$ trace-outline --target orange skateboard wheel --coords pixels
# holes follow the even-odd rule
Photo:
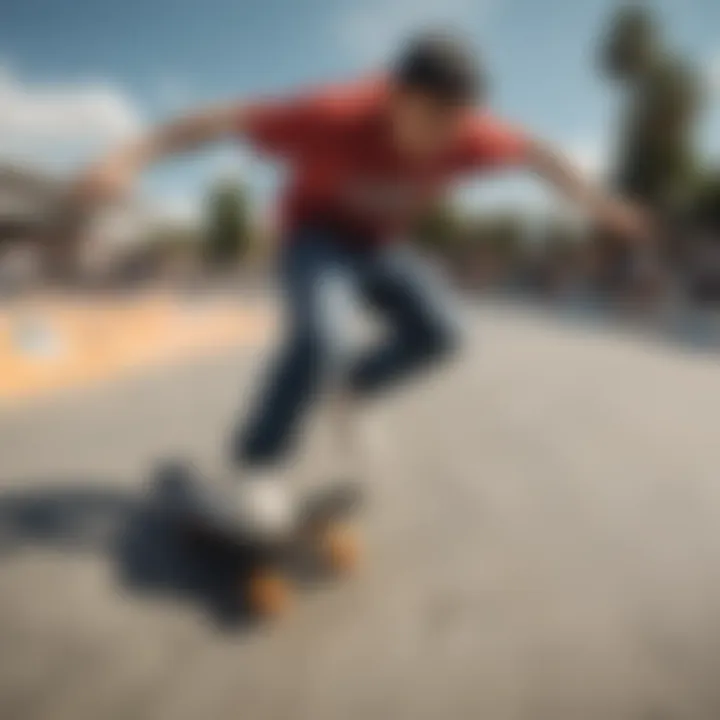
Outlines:
[[[329,563],[332,570],[338,573],[346,574],[356,569],[360,562],[360,544],[356,533],[350,525],[342,523],[330,523],[321,530],[319,536],[319,546],[323,556]]]
[[[250,611],[254,616],[262,618],[270,618],[277,617],[288,611],[292,603],[292,591],[289,581],[278,572],[273,570],[256,570],[246,583],[247,598]]]

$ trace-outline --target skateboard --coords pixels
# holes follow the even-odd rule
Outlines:
[[[301,499],[298,521],[290,534],[271,540],[260,538],[224,520],[223,507],[227,507],[227,496],[189,462],[173,461],[160,466],[155,473],[156,495],[161,501],[160,509],[170,523],[192,547],[199,547],[231,558],[233,582],[233,600],[253,619],[267,619],[280,616],[291,607],[297,587],[310,581],[347,576],[356,568],[360,560],[360,543],[353,520],[364,498],[357,483],[335,482],[321,489],[308,492]]]

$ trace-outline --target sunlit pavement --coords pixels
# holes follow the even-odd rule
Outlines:
[[[200,595],[190,592],[161,535],[143,529],[142,490],[153,460],[178,450],[209,461],[221,447],[238,404],[254,392],[262,351],[249,346],[188,363],[163,366],[0,414],[0,716],[4,718],[154,718],[306,718],[310,720],[345,718],[486,718],[490,720],[686,720],[720,718],[720,441],[720,370],[717,355],[499,307],[469,310],[470,342],[462,361],[421,388],[386,400],[370,410],[375,432],[370,504],[367,510],[365,566],[353,579],[302,594],[293,613],[275,625],[252,631],[220,625]],[[301,461],[301,471],[313,475],[312,451]]]

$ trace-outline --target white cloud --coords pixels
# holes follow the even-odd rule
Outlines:
[[[438,26],[463,29],[475,26],[486,3],[481,0],[364,0],[348,6],[340,4],[340,15],[336,16],[333,30],[341,49],[355,60],[374,63],[386,59],[388,55],[408,34],[430,26]]]
[[[143,126],[140,113],[133,103],[120,89],[109,83],[98,82],[77,84],[38,84],[26,82],[7,69],[0,67],[0,158],[19,161],[30,160],[42,164],[65,164],[97,147],[123,139],[136,133]]]

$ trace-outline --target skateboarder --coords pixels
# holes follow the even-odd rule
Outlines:
[[[494,117],[485,107],[485,81],[477,61],[461,41],[448,35],[429,33],[410,40],[384,74],[333,87],[299,93],[291,97],[232,103],[200,111],[154,130],[144,138],[110,154],[84,172],[76,185],[82,199],[110,198],[127,190],[141,170],[160,159],[224,138],[237,138],[286,163],[290,175],[283,197],[284,238],[279,265],[286,312],[284,339],[265,386],[247,420],[237,431],[232,447],[234,490],[230,495],[240,522],[250,522],[258,531],[281,532],[293,524],[295,504],[282,469],[292,462],[293,441],[315,399],[327,383],[341,380],[344,416],[350,418],[353,401],[379,393],[399,381],[450,357],[458,348],[459,338],[455,320],[433,274],[401,239],[415,217],[452,179],[519,165],[541,176],[601,223],[630,239],[643,239],[647,230],[643,214],[619,200],[608,197],[584,178],[559,154],[534,137]],[[346,357],[347,320],[343,312],[348,294],[358,298],[374,310],[389,328],[385,338],[358,358]]]

